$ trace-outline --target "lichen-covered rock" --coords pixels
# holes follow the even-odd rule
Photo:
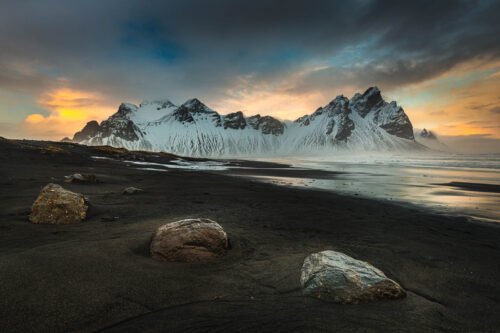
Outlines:
[[[72,192],[63,188],[56,184],[51,183],[44,187],[32,206],[30,221],[37,224],[43,223],[50,224],[71,224],[78,223],[84,220],[86,217],[88,209],[88,202],[82,194]]]
[[[195,262],[212,260],[222,256],[226,253],[229,247],[229,241],[226,233],[218,223],[209,219],[200,218],[198,219],[187,219],[169,223],[159,227],[156,231],[151,242],[150,250],[152,258],[160,261],[173,262]]]
[[[383,272],[366,262],[358,260],[339,252],[333,251],[324,251],[312,254],[305,259],[301,272],[301,285],[305,294],[324,300],[340,303],[358,303],[386,299],[395,299],[404,298],[406,294],[405,290],[396,282],[386,277]]]

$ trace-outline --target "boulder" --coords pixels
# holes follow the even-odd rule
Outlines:
[[[98,181],[96,176],[91,174],[84,174],[77,173],[67,176],[65,176],[65,180],[64,181],[68,183],[97,183]]]
[[[301,272],[301,285],[305,294],[324,300],[340,303],[354,303],[369,302],[377,300],[405,298],[406,294],[405,290],[396,282],[386,277],[384,273],[369,263],[355,259],[340,252],[332,251],[322,251],[308,256],[304,261]]]
[[[128,187],[124,189],[122,193],[125,195],[131,195],[136,194],[142,192],[143,192],[143,190],[138,188],[132,187]]]
[[[85,219],[88,211],[88,202],[82,194],[72,192],[67,190],[56,184],[51,183],[44,187],[32,206],[31,214],[29,218],[32,223],[61,224],[71,224],[78,223]]]
[[[171,262],[196,262],[212,260],[225,255],[229,247],[229,241],[226,233],[218,223],[209,219],[201,218],[196,219],[187,219],[169,223],[159,227],[154,234],[150,248],[152,258],[160,261]]]

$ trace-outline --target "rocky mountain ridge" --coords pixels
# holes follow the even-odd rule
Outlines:
[[[100,123],[92,121],[74,135],[73,141],[90,145],[109,145],[131,149],[166,151],[178,154],[192,156],[264,155],[269,154],[293,154],[299,152],[346,151],[377,151],[419,149],[420,145],[416,143],[411,122],[401,107],[395,102],[385,102],[378,87],[371,87],[362,94],[357,93],[350,100],[342,94],[311,114],[302,116],[294,121],[281,121],[271,116],[254,115],[247,117],[240,111],[222,115],[208,107],[195,97],[178,106],[168,100],[144,101],[138,106],[128,103],[122,103],[115,114]]]

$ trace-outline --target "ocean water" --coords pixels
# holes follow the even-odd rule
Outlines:
[[[378,199],[427,207],[444,214],[465,216],[474,220],[500,223],[500,155],[429,155],[409,156],[399,155],[347,156],[333,157],[288,157],[263,160],[290,164],[297,168],[317,169],[341,172],[330,179],[311,179],[284,177],[257,177],[261,180],[281,185],[323,189],[345,194]],[[487,184],[487,186],[479,186],[475,184]]]

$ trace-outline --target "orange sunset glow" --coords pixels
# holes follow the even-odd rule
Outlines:
[[[78,90],[74,90],[69,88],[60,88],[55,90],[44,93],[37,101],[42,108],[47,111],[48,115],[36,114],[30,114],[24,120],[23,127],[28,133],[48,139],[56,140],[62,137],[70,137],[83,126],[87,122],[94,119],[102,120],[113,113],[115,107],[106,105],[104,97],[97,93]]]
[[[410,117],[415,127],[431,129],[442,136],[484,136],[494,139],[500,138],[500,96],[498,92],[500,87],[500,64],[496,62],[489,64],[475,62],[471,65],[461,66],[435,79],[389,92],[389,96],[396,99],[403,106]]]

